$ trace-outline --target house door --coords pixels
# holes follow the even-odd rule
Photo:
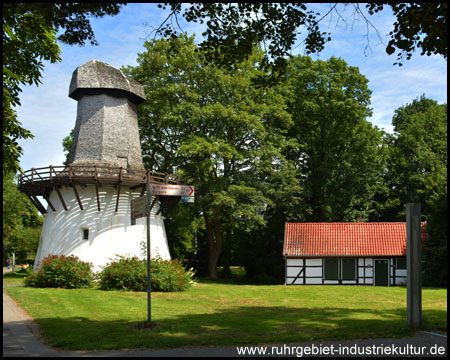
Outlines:
[[[375,286],[388,286],[389,284],[389,264],[387,259],[382,259],[384,260],[375,260]]]

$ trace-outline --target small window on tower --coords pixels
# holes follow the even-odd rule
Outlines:
[[[83,240],[89,240],[89,229],[82,229],[82,236]]]

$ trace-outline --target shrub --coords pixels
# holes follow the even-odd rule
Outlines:
[[[29,275],[24,279],[25,286],[36,287],[59,287],[68,289],[90,287],[94,278],[91,268],[92,264],[81,261],[78,257],[71,255],[72,256],[56,255],[49,255],[38,264],[38,271],[36,272],[29,270]]]
[[[193,278],[194,274],[193,269],[185,270],[181,263],[177,259],[173,260],[162,260],[161,258],[157,258],[151,260],[151,269],[152,279],[151,281],[152,291],[161,291],[165,292],[176,291],[183,291],[191,287],[195,282]]]
[[[119,290],[140,291],[146,291],[147,287],[146,266],[146,262],[140,260],[136,257],[128,257],[118,256],[118,258],[105,266],[97,276],[100,283],[100,289],[105,290],[111,290],[115,289]]]
[[[100,283],[100,288],[104,290],[114,290],[112,289],[131,291],[147,291],[147,264],[146,260],[140,260],[136,257],[125,257],[119,256],[117,259],[105,266],[98,276]],[[159,258],[151,260],[151,275],[152,273],[151,287],[152,291],[163,291],[167,292],[174,291],[182,291],[191,287],[194,283],[193,278],[194,274],[192,270],[186,271],[182,265],[176,260],[163,260]]]

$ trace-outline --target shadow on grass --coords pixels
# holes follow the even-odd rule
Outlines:
[[[211,313],[183,315],[163,318],[153,315],[153,327],[144,329],[142,323],[120,320],[96,321],[83,317],[36,319],[48,343],[54,346],[74,350],[80,350],[137,348],[168,348],[202,346],[225,346],[249,344],[254,345],[261,344],[332,340],[344,340],[361,338],[381,338],[409,336],[413,333],[406,325],[406,309],[386,310],[329,308],[324,309],[248,306],[242,306]],[[437,330],[446,330],[446,324],[435,320],[447,318],[444,310],[425,310],[423,314],[425,328]]]

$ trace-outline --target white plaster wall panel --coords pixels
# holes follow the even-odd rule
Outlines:
[[[287,261],[287,265],[290,266],[303,266],[303,259],[292,259],[288,258]]]
[[[319,258],[315,259],[306,259],[306,265],[309,266],[322,266],[322,258]]]
[[[322,276],[322,268],[318,268],[314,267],[315,268],[307,267],[306,270],[306,277],[315,276]]]
[[[365,271],[366,277],[373,277],[373,267],[366,267],[366,273]]]
[[[315,284],[322,284],[322,279],[317,278],[314,278],[310,279],[306,279],[306,284],[314,285]]]
[[[405,278],[396,278],[396,285],[406,285],[407,280],[406,276]]]
[[[287,270],[287,276],[290,277],[296,277],[300,271],[301,271],[302,267],[288,267]],[[302,275],[301,276],[302,278]]]
[[[76,186],[85,210],[80,210],[72,188],[61,188],[60,192],[69,210],[65,212],[56,191],[50,193],[50,200],[57,211],[53,212],[49,207],[48,213],[45,217],[35,264],[50,254],[67,255],[74,254],[84,261],[92,262],[97,270],[117,254],[141,257],[141,241],[146,242],[146,218],[137,219],[136,225],[132,226],[130,214],[131,210],[130,199],[139,197],[140,193],[129,194],[127,187],[121,189],[118,212],[115,212],[117,189],[112,186],[103,186],[99,188],[100,202],[101,211],[99,212],[97,206],[96,190],[94,184],[83,187]],[[154,258],[157,254],[164,259],[170,259],[168,244],[163,219],[159,216],[154,215],[157,210],[157,203],[151,217],[151,253]],[[89,240],[82,240],[82,229],[89,229]]]
[[[337,280],[324,280],[324,284],[339,284],[339,281]]]
[[[295,285],[303,285],[303,277],[299,277],[301,278],[297,278],[294,283],[293,280],[295,279],[291,278],[288,278],[287,280],[287,284],[292,285],[290,284]]]

